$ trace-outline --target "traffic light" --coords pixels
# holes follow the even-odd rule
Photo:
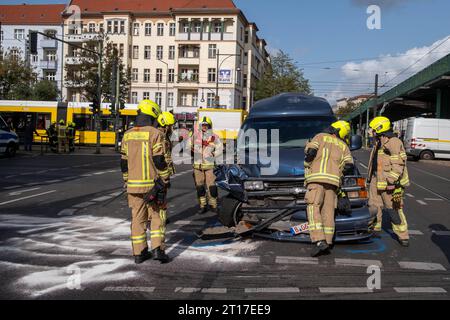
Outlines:
[[[30,54],[34,55],[38,53],[37,48],[38,33],[34,31],[30,31],[29,34],[29,44]]]
[[[95,115],[100,113],[100,104],[97,96],[94,96],[93,99],[92,104],[90,104],[90,112]]]

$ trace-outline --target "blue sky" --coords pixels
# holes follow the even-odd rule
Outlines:
[[[359,93],[370,93],[372,89],[369,85],[373,80],[375,73],[379,73],[382,84],[394,78],[389,84],[391,86],[450,52],[450,38],[431,54],[427,55],[428,51],[441,44],[450,34],[450,20],[448,16],[450,9],[450,1],[445,0],[261,0],[235,0],[236,5],[243,10],[248,19],[257,23],[260,29],[260,36],[266,39],[271,51],[280,49],[290,54],[304,70],[306,78],[311,79],[316,95],[325,96],[331,100]],[[366,25],[368,15],[366,11],[369,4],[380,4],[382,30],[369,30]],[[0,0],[0,3],[60,3],[65,1],[53,0]],[[402,76],[395,78],[397,74],[418,60],[422,59]],[[315,62],[343,60],[347,62],[340,62],[319,64]],[[369,59],[383,56],[385,58]],[[386,86],[382,91],[390,88]]]

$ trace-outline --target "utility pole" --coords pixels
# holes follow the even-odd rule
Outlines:
[[[375,76],[375,84],[374,97],[376,102],[374,107],[373,114],[374,119],[377,115],[377,101],[378,97],[379,83],[379,76],[377,73]]]
[[[103,41],[99,41],[99,46],[98,65],[98,66],[97,98],[99,102],[99,107],[100,105],[98,112],[95,116],[96,128],[97,137],[96,146],[96,150],[95,154],[101,154],[101,127],[102,105],[102,66],[103,58],[102,60],[103,46]]]

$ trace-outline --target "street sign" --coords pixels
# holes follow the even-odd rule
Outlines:
[[[232,70],[230,69],[221,69],[219,72],[219,79],[218,77],[219,83],[224,84],[231,84],[232,82]]]

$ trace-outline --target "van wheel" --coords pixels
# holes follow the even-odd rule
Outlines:
[[[221,202],[221,206],[218,215],[218,219],[224,226],[229,228],[237,226],[242,219],[242,215],[240,211],[241,203],[237,200],[228,195],[224,198],[223,198]]]
[[[5,153],[7,157],[14,157],[16,154],[17,148],[15,144],[13,143],[11,143],[7,145]]]
[[[433,152],[431,151],[423,151],[420,156],[420,159],[423,160],[434,160],[435,158],[435,156]]]

